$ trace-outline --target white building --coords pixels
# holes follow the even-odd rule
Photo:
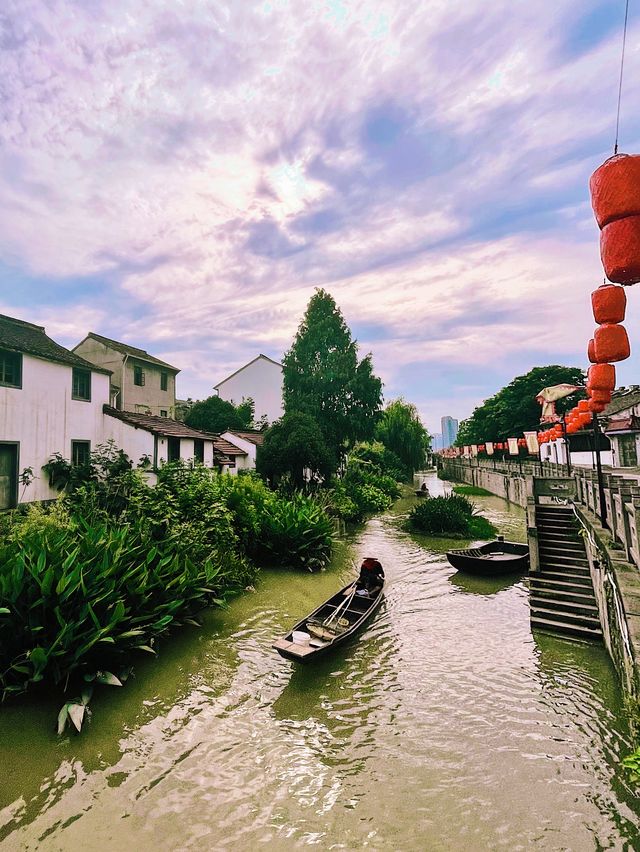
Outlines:
[[[0,315],[0,509],[13,508],[17,503],[51,499],[58,495],[41,467],[57,452],[75,463],[82,463],[102,438],[103,406],[109,402],[110,371],[96,366],[56,343],[47,336],[43,327],[5,316]],[[20,478],[27,469],[31,469],[34,481],[25,486]]]
[[[213,387],[221,398],[237,405],[251,398],[254,403],[254,415],[255,421],[265,417],[270,424],[281,418],[284,412],[283,405],[283,369],[281,364],[261,354]]]
[[[629,388],[620,388],[615,392],[611,401],[603,413],[607,420],[605,432],[612,444],[612,463],[614,467],[637,467],[640,459],[640,387],[634,386]]]
[[[243,448],[164,416],[153,416],[115,409],[109,406],[111,372],[86,360],[58,344],[46,335],[44,327],[0,315],[0,510],[12,508],[21,503],[55,499],[59,494],[42,468],[57,452],[73,464],[84,464],[97,446],[112,440],[117,448],[123,450],[135,466],[146,461],[150,467],[146,477],[152,485],[155,480],[154,470],[172,460],[197,461],[209,467],[232,472],[250,466],[249,452]]]
[[[103,430],[104,440],[113,440],[117,448],[122,449],[135,465],[147,463],[152,471],[167,463],[180,460],[197,462],[220,470],[235,469],[234,458],[226,453],[216,436],[188,427],[184,423],[160,416],[152,416],[123,411],[105,405]],[[155,477],[152,472],[146,475],[149,482],[154,485]]]
[[[236,462],[238,469],[255,469],[256,465],[256,460],[257,448],[263,444],[264,440],[264,433],[257,431],[244,430],[242,431],[226,431],[221,434],[221,438],[229,442],[239,448],[245,455],[242,459],[238,458]]]

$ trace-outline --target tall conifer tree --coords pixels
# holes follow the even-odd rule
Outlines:
[[[327,442],[337,455],[356,441],[369,439],[373,436],[382,405],[382,381],[374,374],[370,353],[359,362],[357,346],[332,295],[319,288],[310,300],[292,346],[283,359],[283,392],[285,413],[301,412],[309,415],[316,420]]]

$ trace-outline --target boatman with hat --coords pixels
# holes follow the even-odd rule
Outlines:
[[[368,557],[363,560],[356,586],[356,594],[364,596],[374,597],[381,591],[384,581],[384,571],[380,562],[375,558]]]

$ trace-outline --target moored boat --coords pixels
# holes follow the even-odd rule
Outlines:
[[[373,598],[355,593],[355,581],[350,583],[301,620],[283,637],[275,641],[272,647],[283,657],[298,662],[308,662],[324,655],[356,634],[380,606],[383,598],[383,587]]]
[[[519,572],[527,570],[529,561],[529,549],[527,545],[521,543],[505,541],[501,536],[497,540],[472,548],[451,550],[446,553],[449,563],[458,570],[470,573],[489,576]]]

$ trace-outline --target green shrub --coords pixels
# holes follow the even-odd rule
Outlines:
[[[451,494],[446,496],[440,496],[423,500],[414,507],[409,516],[408,521],[408,527],[428,535],[452,535],[472,537],[491,537],[496,531],[492,524],[484,518],[476,514],[473,504],[463,495]]]
[[[255,544],[256,556],[260,561],[270,565],[281,567],[304,568],[312,570],[322,567],[327,563],[330,557],[333,538],[333,524],[323,508],[310,498],[303,495],[295,495],[289,499],[278,499],[266,504],[261,521],[261,535]]]
[[[226,582],[220,565],[210,560],[194,562],[188,554],[188,545],[175,536],[155,546],[143,529],[129,525],[116,526],[108,521],[94,524],[59,513],[47,518],[31,515],[0,546],[0,690],[3,696],[27,690],[30,684],[43,680],[66,684],[73,676],[94,675],[97,670],[117,669],[129,661],[134,650],[151,651],[155,640],[169,629],[191,619],[196,612],[212,602],[218,602]]]

